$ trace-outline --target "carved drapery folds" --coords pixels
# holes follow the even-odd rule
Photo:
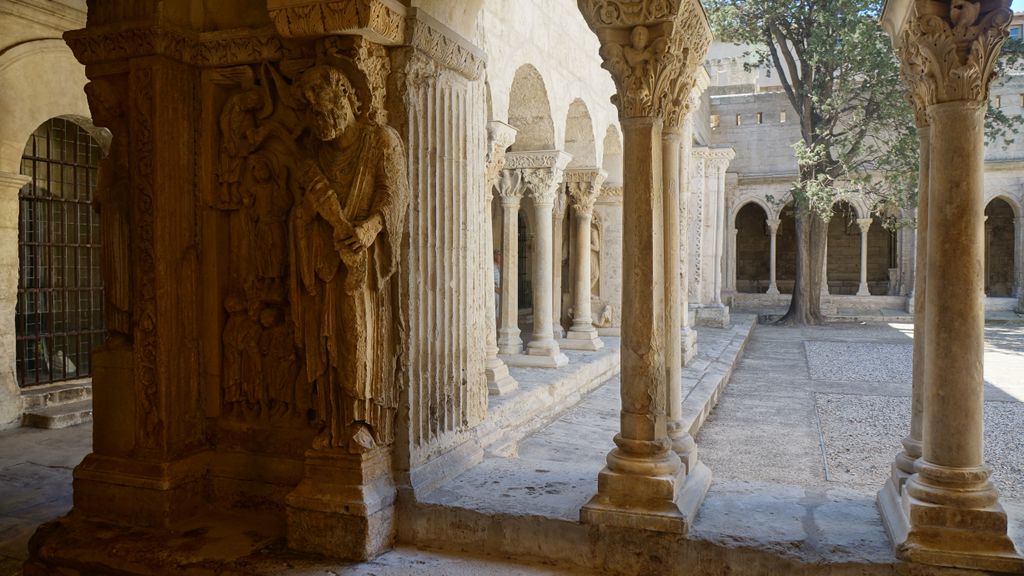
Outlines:
[[[709,24],[698,0],[579,0],[578,4],[588,24],[597,34],[601,43],[600,55],[604,61],[603,67],[610,72],[616,84],[617,94],[614,99],[622,118],[663,117],[668,125],[679,126],[689,107],[688,96],[694,84],[694,72],[702,63],[712,38]]]
[[[225,410],[235,415],[269,420],[303,420],[313,406],[320,431],[315,447],[342,448],[357,454],[392,443],[397,396],[396,347],[399,336],[392,278],[397,267],[408,192],[403,145],[395,132],[383,123],[384,82],[389,69],[384,49],[362,38],[327,38],[317,43],[314,59],[214,70],[211,81],[231,87],[220,114],[220,151],[216,169],[218,185],[212,206],[230,213],[231,278],[224,304],[228,319],[224,330],[223,395]]]

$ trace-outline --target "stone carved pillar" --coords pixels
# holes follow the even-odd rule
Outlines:
[[[566,172],[566,181],[568,189],[568,197],[572,207],[576,225],[575,244],[573,254],[575,275],[573,281],[573,323],[562,344],[565,349],[595,351],[604,347],[593,324],[591,304],[592,300],[591,255],[591,225],[593,217],[594,205],[601,192],[603,182],[607,176],[603,170],[594,168],[573,170]]]
[[[563,280],[563,268],[562,263],[565,258],[563,242],[565,227],[566,215],[569,204],[568,194],[560,186],[556,195],[552,213],[553,227],[552,233],[553,269],[552,292],[553,296],[552,305],[552,318],[553,332],[556,339],[565,338],[565,330],[562,324],[563,313],[562,308]]]
[[[1014,221],[1015,238],[1014,253],[1014,267],[1015,273],[1014,292],[1020,303],[1024,304],[1024,217],[1017,217]],[[1018,305],[1018,311],[1024,313],[1024,307]]]
[[[500,312],[497,344],[500,354],[504,356],[520,355],[522,351],[522,344],[518,322],[518,251],[519,247],[518,230],[518,217],[524,189],[521,173],[516,170],[504,169],[500,174],[496,187],[496,191],[502,207],[502,258]]]
[[[710,197],[711,207],[706,225],[710,224],[710,236],[704,239],[711,241],[710,256],[706,260],[704,305],[697,310],[697,320],[700,324],[716,327],[726,327],[730,323],[728,307],[723,304],[722,297],[724,269],[726,265],[725,250],[726,229],[729,225],[726,221],[726,208],[725,187],[726,173],[729,163],[735,156],[735,151],[727,148],[714,148],[703,151],[706,163],[710,188],[707,192]]]
[[[860,282],[857,296],[871,296],[867,281],[868,240],[868,234],[874,219],[868,218],[857,219],[857,223],[861,232],[860,274]]]
[[[506,361],[509,365],[554,368],[564,366],[569,360],[561,351],[553,330],[553,227],[552,218],[555,199],[562,182],[564,171],[572,156],[560,151],[541,151],[537,152],[510,152],[507,156],[506,171],[517,170],[534,206],[534,220],[535,234],[533,240],[532,265],[533,311],[534,323],[532,335],[526,346],[526,354],[506,357]]]
[[[498,184],[501,173],[506,163],[505,156],[507,148],[514,142],[517,130],[505,123],[493,121],[488,124],[489,150],[484,208],[484,235],[483,239],[485,256],[484,262],[492,262],[492,268],[497,267],[498,285],[494,286],[494,273],[488,275],[488,285],[485,289],[485,312],[487,316],[487,352],[485,367],[489,393],[493,395],[505,395],[516,389],[519,385],[510,374],[507,366],[498,356],[499,350],[497,339],[497,313],[496,306],[505,299],[496,297],[495,288],[501,289],[504,278],[503,270],[499,265],[504,259],[496,259],[494,253],[492,227],[492,194]]]
[[[889,3],[881,18],[900,56],[904,79],[918,108],[924,109],[930,124],[928,165],[926,274],[918,275],[919,282],[928,277],[925,301],[922,455],[915,464],[915,473],[906,481],[899,509],[905,514],[901,519],[892,508],[882,505],[885,524],[901,558],[917,562],[963,568],[1016,573],[1024,572],[1024,561],[1007,534],[1007,517],[989,477],[992,470],[985,464],[983,452],[984,252],[984,119],[994,67],[1012,19],[1008,1],[983,3],[955,0],[951,3]]]
[[[682,328],[682,358],[684,367],[697,355],[697,332],[691,324],[689,309],[691,279],[693,274],[692,253],[691,218],[695,215],[692,207],[691,190],[693,186],[693,170],[694,166],[693,149],[694,114],[701,102],[700,94],[707,85],[706,74],[698,70],[698,85],[688,94],[689,112],[684,118],[682,130],[680,160],[680,214],[679,218],[681,243],[679,251],[680,269],[679,304]]]
[[[725,280],[724,289],[727,294],[736,294],[736,259],[738,230],[735,226],[735,220],[728,222],[727,248]],[[731,213],[730,209],[727,214]]]
[[[22,403],[19,386],[16,376],[15,358],[16,342],[15,310],[18,296],[18,274],[7,274],[0,290],[0,306],[5,312],[3,319],[3,326],[0,330],[0,347],[8,352],[11,362],[0,374],[0,430],[19,425],[22,414]],[[18,233],[19,197],[21,189],[31,181],[30,177],[19,174],[0,172],[0,213],[6,221],[0,224],[0,246],[4,253],[0,260],[7,270],[17,271],[19,264],[19,240]]]
[[[781,221],[779,218],[770,218],[767,222],[770,232],[770,282],[767,294],[771,296],[779,296],[780,292],[777,285],[777,237]]]
[[[694,73],[705,56],[711,37],[705,14],[697,0],[674,3],[639,3],[636,10],[607,10],[607,3],[599,0],[579,0],[584,17],[601,42],[601,55],[617,86],[617,104],[624,137],[624,200],[622,361],[620,431],[598,481],[598,494],[580,510],[583,522],[614,526],[686,533],[710,483],[710,471],[700,462],[687,474],[668,437],[666,404],[667,396],[664,312],[665,248],[664,225],[663,125],[678,126],[677,114],[693,86]]]
[[[89,28],[67,33],[65,38],[78,60],[86,64],[90,83],[86,89],[95,125],[108,128],[113,135],[110,153],[103,170],[117,169],[101,194],[101,229],[104,236],[103,275],[107,296],[119,295],[115,305],[107,298],[109,339],[92,353],[95,417],[93,450],[75,470],[74,505],[78,517],[136,526],[166,526],[194,514],[202,505],[203,451],[207,449],[199,386],[199,261],[195,233],[198,209],[193,201],[197,183],[196,147],[199,68],[165,38],[154,14],[133,14],[130,25],[112,28],[99,24],[124,24],[117,13],[102,14],[100,7],[90,5]],[[135,42],[125,28],[150,42]]]

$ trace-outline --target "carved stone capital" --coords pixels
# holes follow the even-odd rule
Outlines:
[[[563,178],[564,171],[571,159],[571,155],[559,150],[542,151],[512,152],[507,153],[506,170],[513,169],[521,171],[524,182],[531,196],[535,203],[553,205],[557,192]]]
[[[622,118],[661,117],[670,127],[679,125],[689,109],[689,93],[694,85],[696,70],[702,63],[712,38],[710,26],[699,0],[578,0],[579,7],[591,29],[597,34],[601,44],[600,54],[603,60],[603,67],[611,73],[618,93],[614,99]]]
[[[911,92],[911,100],[917,113],[919,125],[926,125],[927,119],[922,117],[921,111],[931,105],[958,101],[982,105],[987,103],[995,65],[1008,34],[1008,29],[1012,16],[1008,0],[992,2],[960,1],[949,3],[903,3],[887,12],[903,9],[904,15],[884,14],[883,19],[897,49],[901,62],[901,73]]]
[[[503,206],[513,206],[518,207],[525,191],[525,187],[522,174],[519,170],[513,169],[505,169],[500,171],[494,187],[497,194],[500,199]]]
[[[735,151],[731,148],[704,148],[699,151],[699,155],[707,162],[709,168],[723,173],[726,171],[730,163],[735,157]]]
[[[499,177],[506,164],[506,150],[514,143],[518,130],[504,122],[492,121],[487,124],[489,146],[487,158],[486,177],[488,199],[490,195],[490,190],[496,186]]]
[[[335,35],[360,35],[380,44],[391,45],[401,44],[405,38],[406,8],[396,0],[267,0],[267,10],[280,36],[287,38],[316,38]]]
[[[778,231],[781,224],[781,219],[775,218],[771,218],[767,220],[767,224],[770,230],[772,235],[777,235]]]
[[[565,177],[567,185],[569,199],[573,208],[578,214],[591,215],[595,204],[602,192],[602,186],[607,177],[607,172],[598,168],[587,168],[567,171]]]
[[[867,234],[873,223],[873,218],[861,218],[856,221],[862,233],[863,234]]]

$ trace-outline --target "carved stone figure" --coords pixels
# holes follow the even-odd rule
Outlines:
[[[277,283],[287,275],[287,258],[288,242],[287,237],[288,217],[293,201],[291,196],[282,186],[270,155],[258,153],[249,157],[248,162],[252,182],[248,187],[243,205],[247,206],[251,225],[251,246],[254,250],[251,272],[259,286],[259,294],[264,299],[277,302],[283,294],[278,294]]]
[[[395,375],[399,321],[392,277],[397,269],[404,215],[409,196],[402,143],[395,130],[360,118],[360,105],[353,85],[340,69],[320,63],[304,73],[297,83],[298,92],[309,106],[311,136],[305,144],[306,158],[297,170],[302,196],[292,212],[292,231],[294,248],[292,302],[297,341],[302,351],[308,381],[315,387],[317,420],[323,427],[313,446],[318,449],[347,448],[350,453],[364,453],[393,441],[393,427],[398,395]]]
[[[93,81],[88,84],[85,89],[95,124],[109,129],[114,134],[108,154],[102,161],[94,194],[94,204],[100,215],[101,246],[101,267],[104,286],[106,327],[109,335],[108,346],[124,345],[131,337],[131,279],[130,218],[131,206],[127,139],[128,135],[122,104],[118,100],[115,87],[106,82]]]
[[[252,69],[248,67],[239,67],[225,71],[225,75],[231,76],[230,72],[239,77],[244,89],[232,95],[226,103],[220,117],[220,125],[222,138],[218,172],[218,176],[222,187],[220,201],[224,206],[237,206],[240,201],[239,189],[246,157],[256,148],[266,135],[266,131],[258,126],[257,117],[266,118],[272,110],[272,101],[263,88],[256,85]]]
[[[600,296],[599,292],[601,273],[601,265],[602,229],[600,217],[595,213],[591,221],[590,248],[591,268],[590,272],[591,294],[595,296]]]
[[[267,388],[267,407],[275,415],[282,416],[290,413],[295,416],[302,416],[305,408],[300,404],[309,405],[296,392],[297,363],[294,336],[285,320],[283,312],[279,308],[269,307],[261,311],[259,318],[262,331],[259,340],[259,347],[262,358],[263,373]]]
[[[224,360],[224,403],[236,411],[245,406],[258,404],[263,397],[260,393],[262,386],[261,356],[259,346],[261,328],[249,315],[244,298],[238,294],[231,294],[225,300],[224,305],[229,317],[222,336],[225,351]]]

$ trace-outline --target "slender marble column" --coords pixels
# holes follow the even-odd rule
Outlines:
[[[552,314],[553,332],[556,339],[562,339],[565,335],[565,331],[562,325],[562,318],[563,270],[562,263],[564,259],[563,244],[565,218],[568,205],[567,195],[561,187],[556,194],[553,211],[553,289]]]
[[[607,175],[603,170],[594,168],[585,170],[575,170],[566,174],[570,202],[572,206],[576,224],[575,245],[573,252],[575,276],[574,281],[574,313],[572,326],[563,342],[563,347],[567,349],[586,350],[594,351],[602,348],[604,344],[593,325],[591,305],[592,296],[591,273],[591,227],[594,205],[600,193],[602,185]]]
[[[770,283],[767,292],[768,295],[779,296],[780,292],[777,285],[777,237],[781,221],[779,218],[774,218],[767,221],[770,232]]]
[[[868,234],[873,221],[872,218],[864,218],[856,220],[861,231],[860,275],[860,284],[856,296],[871,296],[867,281]]]
[[[727,294],[736,294],[736,276],[737,272],[736,263],[737,246],[738,230],[735,226],[735,222],[730,222],[728,227],[729,231],[727,243],[726,271],[724,289]]]
[[[824,250],[821,279],[821,288],[820,292],[822,296],[826,296],[830,294],[828,283],[828,250],[827,235],[826,238],[826,242],[824,248]]]
[[[505,358],[506,363],[512,366],[526,366],[552,368],[563,366],[568,363],[568,359],[561,351],[553,330],[553,210],[556,196],[562,184],[564,170],[571,158],[569,154],[555,150],[544,151],[510,152],[507,156],[506,171],[518,170],[523,185],[532,200],[534,215],[534,230],[532,259],[533,329],[525,354],[512,355]]]
[[[501,173],[497,186],[497,192],[501,200],[503,217],[502,226],[502,256],[500,314],[500,324],[497,344],[500,355],[518,355],[522,353],[522,344],[518,322],[518,217],[523,190],[522,175],[516,170],[505,169]]]
[[[1024,217],[1017,217],[1014,221],[1015,228],[1014,263],[1015,276],[1014,293],[1022,304],[1024,304]],[[1024,306],[1019,309],[1024,312]]]
[[[714,277],[714,285],[712,299],[713,305],[722,306],[723,273],[724,259],[725,230],[727,226],[725,219],[725,177],[727,162],[716,161],[713,165],[716,170],[717,178],[717,195],[715,205],[716,210],[715,219],[715,245],[713,269]]]
[[[493,263],[494,253],[492,227],[492,193],[497,185],[504,166],[506,149],[514,142],[517,130],[507,124],[495,121],[488,124],[490,147],[487,163],[486,191],[483,214],[484,218],[484,236],[483,241],[485,253],[484,263]],[[485,296],[486,330],[487,334],[485,368],[489,394],[494,395],[506,395],[518,387],[516,380],[510,375],[507,365],[498,357],[499,349],[497,341],[497,324],[495,300],[496,295],[492,287],[493,281],[492,274],[486,274],[488,284],[484,291]],[[506,293],[503,287],[499,284],[502,294]],[[502,283],[505,276],[501,274]],[[498,300],[503,302],[504,298]]]

